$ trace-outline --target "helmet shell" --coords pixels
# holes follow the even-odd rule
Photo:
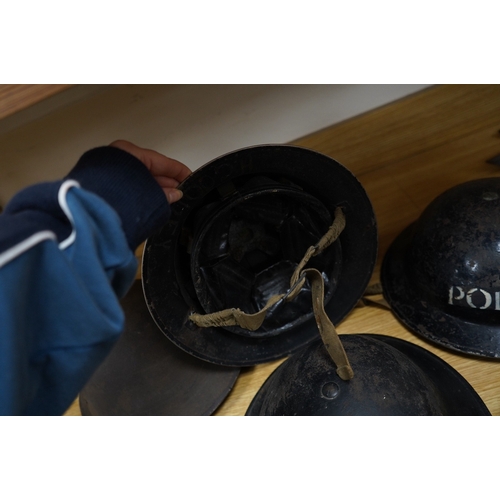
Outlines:
[[[82,416],[117,416],[124,415],[147,416],[189,416],[210,415],[216,410],[231,390],[240,372],[237,368],[217,366],[192,357],[172,344],[158,329],[151,317],[145,303],[141,282],[137,280],[121,302],[125,315],[125,330],[108,356],[94,373],[80,393],[79,400]]]
[[[402,232],[393,243],[384,257],[381,276],[385,297],[396,315],[407,327],[426,338],[443,346],[464,353],[493,358],[500,358],[500,178],[490,178],[466,182],[446,191],[429,204],[417,221]]]
[[[489,411],[475,391],[461,375],[437,356],[411,343],[385,335],[358,334],[340,336],[341,340],[354,372],[354,378],[345,382],[336,374],[335,367],[321,341],[314,342],[287,360],[273,372],[256,395],[246,412],[248,416],[280,415],[325,416],[351,416],[372,415],[376,416],[435,415],[490,415]]]
[[[306,286],[292,302],[275,304],[259,331],[249,332],[237,327],[197,327],[188,317],[194,312],[202,314],[237,306],[246,312],[258,311],[269,296],[286,292],[292,272],[308,247],[317,243],[332,222],[335,209],[341,206],[346,219],[346,225],[337,241],[309,263],[323,273],[326,283],[325,309],[334,324],[350,312],[364,292],[375,265],[378,244],[376,222],[372,206],[362,186],[352,173],[333,159],[305,148],[280,145],[264,145],[242,149],[219,157],[197,170],[181,184],[184,197],[172,206],[171,218],[163,228],[146,242],[142,266],[146,302],[154,320],[162,332],[176,345],[190,354],[206,361],[227,366],[251,366],[280,358],[298,350],[319,335],[312,311],[311,297]]]

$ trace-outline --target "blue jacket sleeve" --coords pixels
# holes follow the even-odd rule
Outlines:
[[[33,186],[15,196],[0,217],[0,415],[58,415],[64,412],[108,353],[123,329],[125,319],[118,300],[125,294],[135,277],[137,262],[133,251],[136,246],[165,222],[170,210],[163,193],[143,164],[129,154],[115,148],[105,147],[87,152],[65,180]]]

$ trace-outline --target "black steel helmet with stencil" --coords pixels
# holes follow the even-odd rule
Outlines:
[[[171,218],[161,231],[149,239],[145,246],[142,268],[145,299],[151,314],[161,331],[177,346],[200,359],[225,366],[251,366],[280,358],[294,352],[319,336],[311,302],[311,284],[299,271],[305,266],[319,270],[325,283],[325,310],[335,324],[349,313],[363,294],[374,268],[377,250],[377,230],[372,206],[362,186],[352,173],[330,157],[304,148],[282,145],[263,145],[246,148],[223,155],[197,170],[180,186],[185,196],[172,207]],[[247,318],[265,311],[265,318],[251,328],[245,327],[250,319],[223,322],[220,317],[201,326],[194,318],[217,315],[221,312],[243,311]]]
[[[463,183],[444,192],[428,205],[418,220],[402,232],[393,243],[384,257],[381,274],[385,298],[398,318],[411,330],[429,340],[459,352],[491,358],[500,358],[500,178],[486,178]]]

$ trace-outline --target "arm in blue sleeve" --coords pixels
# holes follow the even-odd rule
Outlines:
[[[128,154],[113,148],[98,148],[85,155],[66,180],[34,186],[22,192],[12,200],[0,218],[0,414],[9,415],[35,414],[56,415],[64,412],[108,353],[123,329],[124,319],[119,300],[126,292],[134,279],[137,265],[133,250],[137,244],[164,223],[169,214],[169,208],[163,193],[140,162]],[[118,182],[113,182],[117,167],[121,168]],[[98,175],[89,174],[95,168]]]

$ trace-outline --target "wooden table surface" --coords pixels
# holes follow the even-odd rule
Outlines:
[[[333,157],[354,173],[367,191],[375,210],[379,232],[379,255],[372,282],[378,281],[382,258],[391,242],[406,226],[417,218],[422,211],[436,196],[452,186],[469,180],[500,175],[500,167],[487,163],[488,159],[500,154],[500,86],[446,85],[431,88],[293,142],[293,144],[310,148]],[[445,360],[467,379],[479,394],[493,415],[500,415],[500,361],[462,355],[443,349],[420,338],[403,326],[390,311],[374,306],[355,309],[337,328],[340,334],[361,333],[379,333],[404,339],[427,349]],[[256,392],[269,375],[283,360],[243,369],[232,391],[217,411],[215,415],[243,415]],[[65,414],[79,415],[78,405],[76,401]]]
[[[73,86],[68,84],[62,84],[58,85],[52,84],[0,84],[0,120],[14,114],[57,94]]]

